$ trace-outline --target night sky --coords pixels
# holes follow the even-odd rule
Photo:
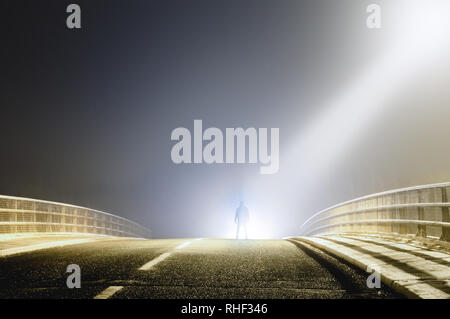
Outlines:
[[[450,180],[450,97],[448,91],[450,80],[450,35],[445,33],[450,12],[439,7],[443,1],[272,0],[104,1],[37,1],[3,0],[0,4],[0,99],[1,113],[0,194],[36,198],[80,205],[120,215],[150,228],[155,237],[232,237],[234,212],[241,199],[249,207],[254,236],[277,237],[296,234],[302,221],[319,210],[345,200],[388,189]],[[223,165],[175,165],[170,159],[171,131],[178,126],[193,129],[193,119],[203,119],[203,127],[255,127],[280,128],[280,171],[273,175],[259,175],[259,164]],[[379,30],[366,29],[366,6],[374,1],[383,5],[383,27]],[[66,6],[71,3],[79,4],[82,11],[82,29],[69,30],[66,26]],[[437,21],[432,12],[422,20],[407,18],[411,14],[426,10],[409,10],[412,3],[437,8],[444,25],[428,25]]]

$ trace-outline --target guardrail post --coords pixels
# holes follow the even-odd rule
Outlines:
[[[450,222],[450,218],[449,207],[445,206],[441,208],[442,210],[442,221],[445,222]],[[442,227],[442,234],[440,240],[446,241],[450,241],[450,229],[447,227]],[[443,204],[448,202],[447,194],[447,190],[445,187],[441,188],[442,200]]]
[[[418,230],[416,236],[423,237],[427,237],[426,225],[418,225]],[[418,207],[418,220],[424,220],[424,208],[422,207]]]
[[[427,237],[427,226],[423,225],[417,225],[417,232],[416,236],[423,237]],[[425,218],[425,212],[423,207],[417,207],[417,214],[418,220],[424,220]],[[420,203],[422,202],[421,193],[421,191],[418,191],[418,201],[416,202]]]
[[[18,205],[17,200],[13,200],[14,204],[14,220],[12,220],[16,223],[15,226],[12,226],[13,231],[17,233],[18,232],[17,227],[17,222],[19,221],[18,210],[17,212],[18,208]]]
[[[416,235],[416,236],[423,237],[427,237],[426,225],[417,225],[418,229]],[[422,207],[418,207],[418,220],[424,220],[424,208]],[[420,203],[422,202],[421,197],[421,193],[422,192],[418,191],[418,203]]]
[[[407,234],[408,232],[408,228],[407,224],[401,223],[399,225],[399,233],[402,234]],[[407,209],[405,208],[399,208],[400,220],[406,220],[407,218]]]

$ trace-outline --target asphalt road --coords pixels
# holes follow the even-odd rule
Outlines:
[[[263,240],[183,239],[149,240],[123,239],[118,238],[43,250],[12,256],[0,258],[0,298],[93,298],[113,286],[116,292],[109,298],[374,298],[399,298],[403,297],[384,287],[380,289],[369,289],[366,285],[367,274],[352,266],[304,243],[294,240]],[[66,267],[70,264],[78,264],[81,270],[81,289],[69,289],[66,285],[67,276]]]

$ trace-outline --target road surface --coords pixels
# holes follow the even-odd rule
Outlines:
[[[294,239],[280,240],[175,239],[147,240],[122,238],[108,238],[100,240],[62,247],[29,252],[0,258],[0,298],[402,298],[385,287],[381,289],[370,289],[365,285],[368,274],[305,243]],[[66,269],[69,264],[78,264],[81,270],[81,289],[69,289],[66,285],[67,276]]]

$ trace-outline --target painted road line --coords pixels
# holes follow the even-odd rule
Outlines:
[[[107,299],[125,287],[121,286],[110,286],[94,297],[94,299]]]
[[[163,254],[152,260],[147,263],[138,269],[140,270],[144,270],[144,271],[148,270],[160,262],[164,260],[170,256],[172,254],[170,253],[163,253]]]
[[[184,243],[183,243],[176,247],[175,249],[181,249],[187,246],[193,242],[189,241]]]
[[[97,238],[89,238],[87,239],[79,239],[67,240],[53,241],[45,243],[38,244],[11,248],[0,250],[0,257],[4,257],[22,253],[35,251],[38,250],[65,246],[91,242],[99,239]]]
[[[138,269],[146,271],[150,269],[157,264],[161,262],[170,256],[171,256],[172,253],[170,252],[166,252],[168,253],[164,253],[156,258],[150,261],[141,267]],[[176,249],[173,250],[181,249],[191,244],[192,242],[193,241],[197,241],[202,239],[203,238],[198,238],[190,241],[188,241],[181,244],[174,248]]]
[[[196,241],[202,240],[202,238],[198,238],[194,239],[191,241],[186,242],[181,244],[174,249],[181,249],[191,244]]]

